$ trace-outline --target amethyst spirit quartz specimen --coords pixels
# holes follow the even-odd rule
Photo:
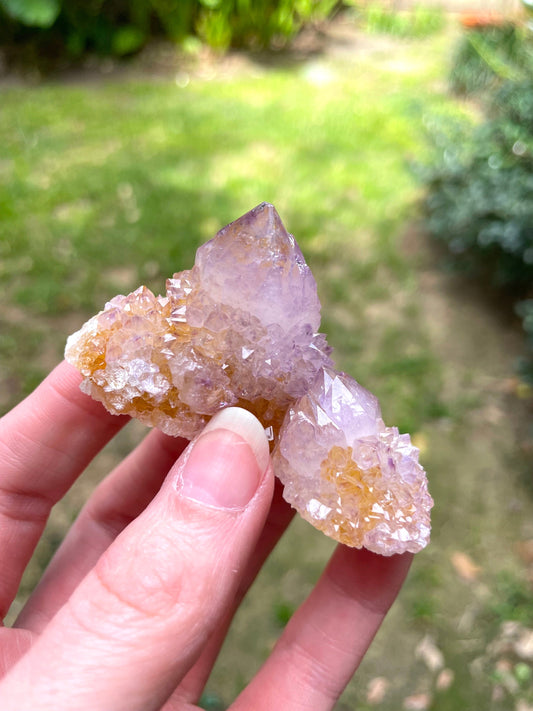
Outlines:
[[[166,296],[156,296],[144,286],[126,296],[116,296],[67,341],[65,358],[83,374],[82,390],[101,402],[113,414],[127,414],[174,436],[195,437],[218,410],[233,404],[250,410],[261,420],[271,441],[274,471],[284,484],[284,497],[311,524],[342,543],[387,555],[422,549],[429,542],[431,500],[425,475],[410,437],[384,425],[377,399],[350,377],[335,370],[325,336],[319,333],[320,308],[315,279],[292,235],[286,231],[275,208],[265,202],[218,232],[216,236],[198,249],[193,268],[176,274],[166,282]]]

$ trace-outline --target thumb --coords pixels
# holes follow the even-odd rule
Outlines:
[[[200,436],[190,444],[171,471],[158,495],[140,517],[130,524],[105,553],[49,625],[27,655],[13,669],[0,688],[9,709],[103,709],[107,711],[159,709],[201,653],[203,645],[231,605],[242,571],[261,531],[269,509],[273,486],[267,441],[262,426],[254,416],[239,408],[228,408],[213,418]]]

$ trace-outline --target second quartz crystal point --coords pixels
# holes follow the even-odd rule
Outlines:
[[[274,470],[284,485],[284,496],[305,519],[334,539],[353,547],[363,547],[384,555],[418,551],[428,543],[430,531],[429,513],[433,502],[428,492],[425,473],[418,461],[418,450],[411,445],[410,437],[384,425],[377,399],[349,376],[326,368],[321,370],[307,394],[290,407],[282,427],[279,444],[273,455]]]
[[[229,405],[243,406],[259,418],[272,439],[274,471],[285,485],[284,497],[313,525],[344,544],[366,548],[384,555],[421,550],[429,541],[431,500],[425,474],[418,462],[418,452],[408,436],[384,425],[376,398],[348,376],[334,370],[325,336],[319,334],[320,308],[315,281],[293,237],[286,231],[274,207],[265,202],[226,227],[198,250],[193,268],[168,278],[165,296],[156,296],[145,286],[126,296],[117,296],[68,340],[64,356],[85,376],[81,388],[115,414],[128,414],[171,435],[193,438],[216,412]]]

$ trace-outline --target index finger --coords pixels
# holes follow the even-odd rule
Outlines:
[[[100,405],[79,390],[81,376],[72,366],[62,361],[33,393],[0,420],[0,549],[2,557],[2,575],[0,579],[0,620],[4,618],[17,591],[22,574],[42,533],[52,507],[64,494],[97,453],[119,430],[130,418],[113,416]]]

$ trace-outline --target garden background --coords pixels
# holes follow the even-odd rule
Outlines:
[[[533,709],[533,528],[531,342],[533,335],[533,45],[525,18],[516,4],[460,15],[429,6],[320,2],[183,2],[190,15],[164,13],[173,3],[72,2],[0,0],[0,407],[4,413],[34,387],[61,357],[66,337],[116,293],[127,293],[143,282],[159,294],[169,273],[191,267],[196,248],[224,225],[264,200],[272,202],[299,243],[316,277],[323,308],[323,327],[342,367],[379,396],[385,421],[411,433],[427,470],[434,503],[432,545],[416,556],[408,582],[362,666],[340,701],[337,709],[483,709],[527,711]],[[206,708],[224,709],[265,658],[287,620],[312,587],[333,548],[332,542],[298,519],[272,555],[238,615],[202,702]],[[132,422],[94,463],[54,511],[10,616],[12,620],[95,483],[144,435],[144,428]]]

